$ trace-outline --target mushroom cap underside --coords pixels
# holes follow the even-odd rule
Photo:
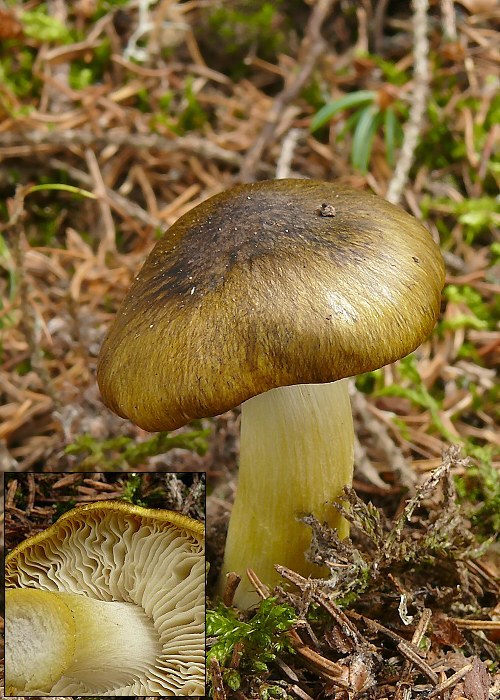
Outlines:
[[[381,367],[410,353],[427,337],[437,320],[445,269],[439,249],[424,226],[403,210],[374,195],[341,185],[309,180],[277,180],[239,186],[210,198],[180,218],[156,245],[130,289],[102,347],[98,365],[98,381],[104,401],[113,411],[148,430],[172,430],[195,418],[217,415],[256,395],[279,386],[328,382]]]
[[[63,695],[203,695],[205,690],[204,633],[204,590],[205,582],[204,527],[202,523],[172,511],[148,509],[117,501],[103,501],[76,508],[60,517],[54,525],[18,545],[6,558],[6,586],[69,593],[101,601],[120,601],[137,606],[139,615],[149,622],[156,641],[153,647],[158,650],[145,672],[130,685],[123,686],[109,678],[109,686],[104,689],[95,686],[93,675],[72,685],[71,678],[66,679]]]

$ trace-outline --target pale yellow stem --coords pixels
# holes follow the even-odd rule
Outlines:
[[[244,573],[250,566],[262,581],[271,586],[278,583],[279,577],[274,568],[275,564],[285,565],[306,576],[325,577],[326,570],[307,562],[305,555],[311,540],[311,529],[296,519],[302,514],[311,513],[319,520],[337,529],[342,538],[348,533],[348,525],[331,504],[341,496],[344,486],[352,484],[353,458],[353,424],[346,379],[329,384],[299,385],[274,389],[249,400],[242,405],[240,463],[237,493],[229,524],[221,582],[223,587],[226,572],[235,571],[243,577],[235,597],[235,604],[246,608],[259,600]]]

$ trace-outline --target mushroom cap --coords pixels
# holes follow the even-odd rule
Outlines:
[[[159,651],[148,669],[133,684],[125,686],[117,684],[105,692],[97,693],[90,676],[89,683],[65,689],[66,694],[139,695],[203,695],[205,690],[204,634],[205,624],[204,596],[205,590],[204,525],[177,512],[144,508],[119,501],[102,501],[78,507],[62,515],[54,525],[21,543],[7,555],[5,566],[7,588],[27,588],[76,594],[100,601],[121,601],[134,604],[140,608],[140,614],[151,621],[157,641],[153,647]]]
[[[128,293],[103,344],[98,363],[98,381],[105,405],[149,431],[176,429],[192,419],[220,414],[252,397],[279,386],[329,382],[378,368],[411,353],[429,334],[438,317],[445,268],[440,252],[426,228],[411,215],[377,196],[341,185],[311,180],[284,179],[238,186],[212,197],[182,216],[156,244]]]

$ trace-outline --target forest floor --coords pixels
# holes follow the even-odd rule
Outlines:
[[[212,579],[217,573],[236,479],[239,443],[239,410],[194,423],[171,434],[151,435],[104,408],[95,380],[99,347],[125,293],[158,238],[189,209],[236,183],[284,177],[337,181],[387,197],[421,220],[441,247],[447,268],[440,318],[432,336],[408,358],[354,379],[351,390],[356,436],[354,493],[350,493],[352,537],[344,546],[314,523],[316,554],[335,562],[359,583],[339,575],[335,594],[320,582],[311,586],[287,571],[271,616],[266,605],[254,616],[216,606],[211,616],[209,678],[215,698],[427,698],[485,700],[500,695],[498,642],[500,638],[499,578],[500,480],[498,397],[500,254],[497,211],[499,110],[496,3],[484,0],[397,3],[278,0],[274,2],[189,0],[183,3],[105,0],[0,3],[0,469],[26,480],[28,472],[124,472],[206,472],[209,489],[207,543]]]

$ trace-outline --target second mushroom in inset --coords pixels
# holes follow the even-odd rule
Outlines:
[[[205,571],[203,524],[178,513],[144,508],[119,501],[103,501],[79,507],[65,514],[51,527],[19,544],[6,558],[6,695],[52,695],[199,696],[205,693],[204,636],[204,593]]]

